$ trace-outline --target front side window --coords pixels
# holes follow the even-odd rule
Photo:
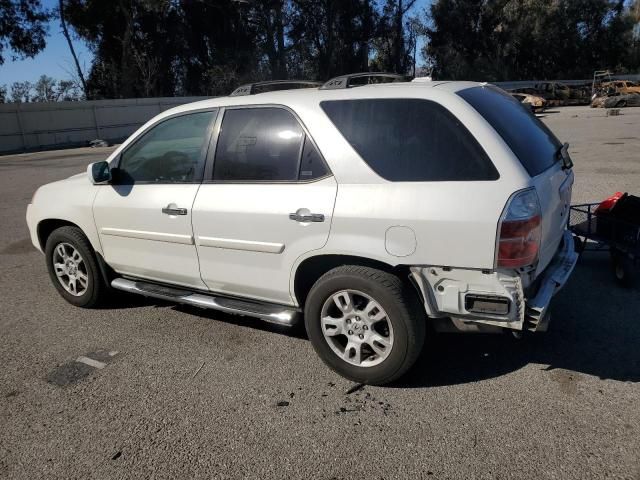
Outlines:
[[[188,183],[201,180],[205,161],[203,153],[205,145],[209,138],[210,126],[216,112],[209,111],[178,116],[164,121],[153,127],[145,133],[131,146],[122,155],[119,163],[118,176],[121,183],[149,182],[154,183]]]
[[[217,181],[298,181],[300,162],[305,134],[296,118],[286,110],[279,108],[256,108],[231,109],[225,112],[216,149],[213,178]]]
[[[500,176],[484,151],[463,124],[447,110],[437,103],[428,100],[400,99],[373,99],[325,101],[320,104],[322,108],[340,132],[362,158],[375,172],[386,180],[398,182],[494,180]]]

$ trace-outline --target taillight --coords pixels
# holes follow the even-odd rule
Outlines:
[[[511,198],[502,217],[499,229],[497,267],[517,268],[533,264],[537,260],[540,246],[541,234],[541,211],[537,195],[534,189],[519,192]]]

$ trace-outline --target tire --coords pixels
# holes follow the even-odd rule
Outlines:
[[[624,100],[620,100],[616,105],[617,108],[623,108],[627,106],[627,102]]]
[[[633,261],[629,256],[621,252],[612,250],[611,253],[611,264],[612,272],[617,283],[621,286],[627,288],[633,287],[637,281],[637,271]]]
[[[45,248],[46,263],[50,277],[56,289],[65,300],[75,306],[86,308],[92,308],[98,305],[106,298],[108,289],[101,274],[93,248],[81,230],[76,227],[66,226],[54,230],[47,240]],[[66,263],[62,251],[66,253],[68,259],[72,261],[75,257],[74,251],[79,254],[80,260],[75,267]],[[62,284],[70,285],[71,283],[75,284],[76,295]],[[54,263],[58,265],[66,265],[61,277],[57,273],[63,270],[55,267]],[[83,286],[82,275],[87,276]],[[75,268],[71,276],[69,268]]]
[[[576,236],[578,235],[573,235],[574,245],[574,250],[580,255],[583,253],[586,246],[586,242],[580,237]]]
[[[340,266],[326,273],[312,287],[305,304],[305,325],[308,336],[316,352],[329,367],[342,376],[356,382],[374,385],[383,385],[398,379],[414,364],[422,349],[425,339],[426,317],[420,305],[416,294],[408,283],[403,283],[398,277],[383,271],[363,266]],[[344,306],[351,297],[351,308]],[[345,307],[340,309],[334,297]],[[325,332],[335,332],[329,336],[325,336]],[[346,354],[349,345],[355,345]],[[339,327],[341,334],[336,334]],[[382,348],[388,342],[388,347]]]

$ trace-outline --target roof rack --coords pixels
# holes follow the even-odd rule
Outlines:
[[[256,90],[262,87],[285,87],[283,88],[274,88],[271,90],[284,90],[298,88],[310,88],[319,87],[323,84],[317,81],[295,80],[275,80],[269,81],[257,82],[240,86],[233,91],[229,96],[237,96],[252,95],[258,93]]]
[[[391,79],[392,82],[403,82],[407,80],[407,77],[403,75],[393,73],[381,72],[363,72],[359,73],[349,74],[336,77],[329,80],[320,87],[321,90],[340,89],[344,89],[362,85],[356,84],[351,84],[351,80],[356,79],[364,78],[368,79],[366,84],[375,83],[378,82],[371,82],[370,79],[379,78]]]

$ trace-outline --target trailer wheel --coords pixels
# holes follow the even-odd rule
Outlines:
[[[615,250],[611,250],[611,266],[616,282],[620,285],[628,288],[634,286],[636,282],[637,272],[633,260],[627,255],[622,252]]]

